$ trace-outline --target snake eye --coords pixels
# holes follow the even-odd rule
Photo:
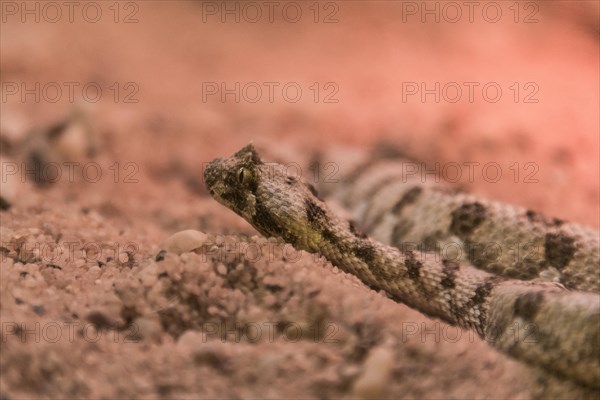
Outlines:
[[[248,170],[247,169],[242,167],[242,168],[239,169],[238,174],[238,182],[241,183],[245,183],[248,179],[250,174]]]

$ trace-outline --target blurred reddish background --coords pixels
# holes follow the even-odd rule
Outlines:
[[[6,134],[53,121],[67,114],[75,101],[91,106],[105,143],[111,143],[115,158],[130,161],[157,165],[174,156],[190,168],[217,155],[228,154],[249,141],[298,140],[313,148],[335,142],[363,144],[386,136],[426,161],[500,163],[503,175],[498,183],[477,175],[472,188],[489,196],[535,208],[557,216],[598,226],[599,102],[598,2],[592,1],[562,2],[374,2],[225,3],[219,2],[155,1],[151,2],[78,3],[73,7],[40,3],[3,2],[1,35],[2,127]]]

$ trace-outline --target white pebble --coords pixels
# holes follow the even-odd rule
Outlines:
[[[227,268],[224,264],[220,263],[217,267],[217,271],[220,275],[224,275],[223,276],[227,274]]]
[[[394,365],[394,355],[390,345],[385,344],[371,350],[363,365],[362,373],[355,382],[352,390],[353,396],[366,399],[381,398],[391,376],[391,372]]]
[[[164,243],[163,247],[167,252],[171,252],[179,255],[184,253],[193,251],[203,246],[207,241],[208,237],[209,236],[202,232],[194,230],[185,230],[176,233],[169,237]]]

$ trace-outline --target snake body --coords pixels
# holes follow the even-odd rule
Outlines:
[[[355,219],[369,236],[385,244],[404,249],[414,248],[422,251],[435,252],[441,258],[468,262],[472,265],[497,275],[524,280],[538,279],[553,280],[573,290],[600,292],[600,233],[594,229],[555,218],[549,218],[535,211],[478,197],[462,192],[438,182],[436,178],[422,174],[422,164],[406,158],[381,159],[371,156],[342,179],[342,183],[332,188],[330,196],[352,211]]]
[[[282,239],[296,248],[321,255],[344,271],[353,274],[373,290],[384,290],[393,299],[428,315],[476,332],[494,347],[516,358],[588,387],[600,388],[600,305],[597,293],[567,290],[561,285],[550,282],[526,281],[493,274],[463,262],[412,249],[389,246],[373,239],[360,232],[352,221],[342,220],[320,199],[312,185],[263,162],[252,145],[248,145],[230,157],[214,159],[205,169],[204,176],[209,192],[215,199],[241,216],[263,235]],[[476,219],[480,213],[476,210],[452,223],[471,240],[485,223]],[[459,209],[473,202],[469,197],[457,197],[453,202]],[[411,204],[405,196],[415,188],[404,190],[405,204]],[[488,204],[480,203],[487,211]],[[504,214],[498,214],[501,222]]]

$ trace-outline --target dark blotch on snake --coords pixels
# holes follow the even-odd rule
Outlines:
[[[496,276],[488,277],[484,283],[479,285],[475,290],[475,294],[469,301],[465,309],[478,308],[486,302],[496,284],[506,279]],[[482,330],[478,332],[483,338],[485,334],[485,329],[487,322],[487,317],[485,312],[480,312],[479,318],[479,325]],[[496,327],[496,334],[499,334],[504,328],[500,327]]]
[[[406,258],[405,259],[405,263],[407,270],[408,276],[413,280],[418,281],[420,277],[420,271],[423,266],[421,262],[417,260],[413,251],[408,251],[404,253]]]
[[[329,229],[326,228],[321,231],[323,238],[330,242],[330,243],[339,244],[341,245],[337,236]]]
[[[413,228],[414,224],[412,221],[406,221],[401,219],[393,228],[391,240],[391,244],[396,247],[400,247],[401,244],[405,235]]]
[[[515,302],[514,307],[514,315],[522,318],[527,321],[532,321],[535,317],[538,312],[543,301],[544,297],[542,292],[527,292],[519,295]]]
[[[305,199],[305,204],[307,219],[308,223],[313,230],[320,232],[324,239],[333,244],[341,245],[340,241],[337,235],[332,231],[328,228],[329,224],[326,213],[320,206],[310,199]]]
[[[576,248],[574,244],[575,240],[571,237],[559,232],[560,233],[546,233],[544,246],[545,250],[545,257],[550,265],[560,270],[566,266],[571,260],[575,254]]]
[[[475,290],[474,296],[470,299],[469,303],[474,306],[482,305],[487,299],[496,283],[497,283],[505,279],[496,276],[492,276],[486,280],[483,284],[479,285]]]
[[[368,243],[361,243],[357,245],[353,252],[359,258],[367,264],[371,264],[375,259],[376,253],[374,246],[367,242]]]
[[[318,205],[310,199],[305,199],[304,203],[305,203],[306,212],[308,223],[314,228],[319,229],[323,224],[326,220],[326,214],[324,210]]]
[[[415,202],[421,194],[423,190],[421,187],[416,186],[407,191],[398,202],[394,205],[391,212],[397,215],[401,213],[404,207]]]
[[[459,269],[459,263],[449,260],[445,259],[442,260],[443,266],[442,272],[444,276],[441,281],[441,285],[445,288],[449,289],[455,287],[456,274]]]
[[[486,209],[481,203],[475,202],[471,203],[463,204],[452,212],[452,219],[449,231],[460,237],[464,237],[469,235],[486,219]]]
[[[262,204],[257,202],[255,206],[255,214],[252,220],[253,225],[265,236],[278,236],[292,244],[296,244],[297,241],[293,234],[290,234],[287,230],[280,227],[267,207]]]
[[[440,251],[440,246],[439,242],[444,238],[442,231],[437,230],[429,235],[425,236],[422,240],[420,244],[420,250],[425,252]]]

